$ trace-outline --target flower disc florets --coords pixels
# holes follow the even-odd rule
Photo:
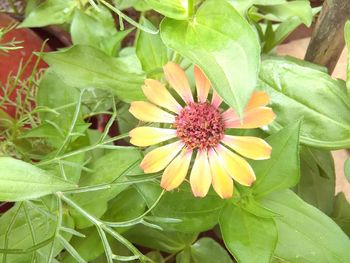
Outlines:
[[[199,148],[200,149],[207,149],[215,146],[219,144],[222,139],[224,135],[224,124],[222,120],[220,111],[215,107],[209,103],[205,102],[206,103],[190,103],[185,107],[181,110],[180,114],[176,117],[174,125],[176,129],[178,137],[191,149]]]

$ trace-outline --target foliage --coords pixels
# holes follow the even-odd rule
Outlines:
[[[350,262],[349,239],[350,206],[344,195],[334,193],[335,176],[333,160],[329,150],[344,149],[350,146],[350,116],[349,81],[335,80],[321,67],[305,61],[274,55],[274,49],[300,24],[311,25],[313,17],[320,9],[311,9],[309,1],[263,0],[191,0],[183,1],[131,0],[115,1],[93,0],[30,0],[27,6],[26,17],[19,27],[41,27],[54,24],[68,30],[74,45],[57,51],[36,54],[50,66],[44,73],[35,71],[27,81],[19,81],[21,70],[14,77],[17,81],[0,84],[4,95],[0,103],[0,209],[10,204],[12,208],[0,214],[0,262],[160,262],[299,262]],[[167,192],[159,186],[161,173],[146,174],[138,167],[147,149],[132,147],[128,143],[129,131],[139,123],[127,112],[131,102],[145,99],[141,87],[147,77],[164,81],[163,66],[169,61],[175,61],[185,69],[193,87],[192,65],[198,65],[207,76],[215,90],[238,115],[243,115],[246,104],[254,90],[264,90],[270,95],[270,104],[277,117],[270,126],[252,132],[265,139],[272,147],[271,159],[250,162],[258,178],[251,188],[236,184],[232,199],[222,199],[211,190],[205,198],[195,198],[187,181],[174,191]],[[12,119],[6,112],[6,105],[17,106],[17,115]],[[7,96],[16,87],[22,89],[15,102]],[[137,10],[138,20],[125,15],[131,10]],[[345,28],[346,42],[350,43],[349,21]],[[17,43],[0,46],[10,52]],[[346,164],[346,175],[350,176],[350,161]],[[250,134],[243,130],[234,130],[234,134]],[[101,119],[108,119],[104,125],[100,125]]]

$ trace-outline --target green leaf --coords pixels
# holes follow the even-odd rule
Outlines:
[[[161,263],[165,263],[165,261],[161,253],[157,251],[152,251],[146,254],[146,256],[150,259],[154,261],[152,262]]]
[[[134,243],[148,248],[155,249],[165,252],[170,253],[176,253],[184,249],[185,247],[191,245],[197,237],[197,233],[193,233],[189,234],[177,232],[163,231],[142,225],[137,225],[123,234],[128,240]]]
[[[183,185],[176,191],[165,193],[158,205],[152,210],[153,215],[159,217],[178,219],[182,221],[178,222],[159,223],[159,225],[166,230],[195,233],[208,230],[217,224],[219,215],[218,215],[225,202],[214,193],[210,192],[204,199],[194,198],[190,188],[188,185]],[[162,191],[158,183],[145,183],[137,186],[140,192],[145,199],[148,206],[150,207],[158,198]]]
[[[146,207],[146,203],[141,195],[137,191],[135,188],[130,188],[125,190],[121,193],[115,198],[108,203],[108,211],[104,214],[102,219],[105,221],[114,222],[119,222],[131,220],[138,217],[138,216],[142,215]],[[124,232],[129,228],[119,228],[116,230],[120,233]]]
[[[231,263],[233,262],[226,250],[218,243],[214,240],[210,238],[204,237],[195,242],[190,248],[185,250],[177,255],[176,260],[177,263],[184,263],[189,261],[183,260],[183,254],[187,252],[189,253],[189,257],[192,258],[190,262],[197,263],[210,263],[214,262],[227,263]]]
[[[264,218],[259,218],[232,204],[228,204],[223,210],[220,216],[220,220],[219,220],[221,232],[223,239],[227,248],[238,262],[265,263],[269,263],[272,257],[277,241],[277,230],[273,220]]]
[[[341,227],[346,234],[350,237],[350,204],[347,200],[344,193],[342,192],[337,194],[336,199],[335,197],[334,209],[331,216],[334,221]]]
[[[292,1],[286,2],[282,4],[277,5],[261,6],[258,9],[265,13],[264,18],[275,21],[284,21],[289,19],[293,17],[299,17],[302,22],[308,27],[311,25],[313,16],[311,7],[309,1],[298,0],[300,1]]]
[[[328,215],[332,212],[335,193],[335,171],[333,158],[330,152],[314,149],[307,147],[301,147],[301,179],[295,190],[299,197],[308,203],[316,207]]]
[[[29,220],[35,236],[36,244],[46,241],[48,241],[48,245],[40,248],[36,251],[36,263],[46,263],[48,258],[52,243],[56,238],[55,230],[56,226],[56,217],[47,216],[51,211],[47,211],[45,206],[40,205],[32,205],[17,203],[16,205],[0,217],[0,248],[5,249],[5,241],[6,233],[12,223],[12,228],[8,236],[8,240],[7,249],[16,249],[21,250],[30,248],[34,245],[30,228]],[[6,263],[30,263],[32,259],[32,253],[25,253],[21,254],[8,254]],[[74,221],[65,211],[62,216],[62,226],[70,228],[74,228]],[[62,251],[63,247],[56,240],[53,251],[53,255],[54,257]],[[64,232],[60,234],[68,241],[71,239],[72,235]],[[3,263],[2,256],[4,254],[0,253],[0,262]],[[26,205],[26,213],[23,206]]]
[[[345,85],[342,81],[333,79],[327,74],[318,70],[280,58],[268,58],[263,61],[260,76],[260,87],[269,93],[272,107],[277,116],[276,120],[269,126],[274,132],[289,124],[297,121],[303,118],[303,124],[301,128],[301,143],[318,148],[333,149],[344,148],[350,146],[350,102],[345,91]]]
[[[99,235],[95,227],[91,227],[91,228],[84,229],[79,231],[80,232],[86,236],[85,238],[77,237],[73,237],[70,243],[76,250],[80,255],[83,258],[88,262],[98,257],[102,254],[104,250],[103,245],[99,237]],[[76,261],[70,254],[66,253],[65,253],[61,261],[63,263],[76,263]]]
[[[61,24],[69,22],[71,18],[73,12],[77,4],[76,0],[47,0],[39,5],[31,11],[25,19],[18,27],[41,27],[54,24]]]
[[[121,147],[114,150],[93,162],[89,168],[95,172],[91,173],[85,174],[81,177],[80,186],[92,186],[107,183],[128,181],[125,175],[125,172],[137,163],[141,157],[140,151],[138,149],[130,147]],[[96,217],[100,218],[108,210],[108,202],[129,186],[125,184],[126,185],[112,185],[110,189],[106,189],[98,191],[75,194],[71,197],[75,202],[85,210]],[[71,207],[71,213],[75,220],[77,228],[85,228],[90,226],[93,224]]]
[[[53,175],[28,163],[8,157],[0,157],[0,201],[19,201],[38,198],[47,195],[54,193],[54,192],[76,188],[77,186],[71,183]]]
[[[271,34],[265,34],[266,39],[265,40],[263,47],[263,52],[266,53],[270,52],[273,48],[282,43],[288,36],[291,32],[295,30],[298,26],[302,24],[302,22],[299,17],[291,17],[280,23],[275,31],[270,31],[269,33]]]
[[[226,0],[231,3],[240,14],[244,15],[249,8],[253,5],[271,5],[282,4],[286,2],[286,0]]]
[[[138,67],[134,67],[134,61],[130,61],[129,57],[117,58],[110,57],[98,49],[88,46],[78,45],[61,51],[40,54],[46,62],[50,65],[52,70],[62,78],[64,82],[73,87],[82,88],[93,87],[99,89],[107,90],[115,94],[122,100],[128,102],[143,99],[144,97],[141,88],[144,78],[143,72],[140,71]]]
[[[247,21],[225,0],[207,0],[199,8],[194,18],[189,21],[178,21],[167,18],[162,21],[160,29],[163,42],[169,47],[199,66],[204,72],[215,89],[228,105],[236,109],[239,115],[241,115],[250,96],[256,85],[260,59],[260,48],[257,34],[253,30]]]
[[[187,0],[145,0],[148,5],[153,9],[165,16],[171,18],[179,20],[184,20],[188,18],[188,5]]]
[[[346,83],[348,91],[349,93],[350,91],[350,21],[347,21],[345,25],[344,32],[345,30],[345,36],[346,45],[348,50],[347,65],[347,79]]]
[[[261,202],[267,207],[282,216],[274,218],[278,231],[278,241],[275,253],[277,257],[288,262],[318,262],[316,263],[337,262],[342,263],[350,261],[350,240],[332,220],[320,211],[304,202],[294,193],[289,190],[285,190],[268,195]]]
[[[274,191],[288,188],[294,186],[299,180],[299,138],[300,122],[295,123],[290,125],[283,129],[279,132],[267,138],[266,141],[272,146],[272,154],[270,159],[262,161],[256,161],[252,162],[252,166],[256,174],[257,179],[252,188],[254,195],[258,196],[263,196]]]
[[[350,158],[349,158],[345,161],[344,168],[344,173],[346,178],[349,183],[350,183]]]
[[[136,47],[136,53],[142,65],[142,67],[145,72],[149,72],[158,68],[162,68],[166,64],[168,60],[167,53],[167,49],[163,43],[159,35],[154,35],[141,31],[140,32],[137,38]],[[142,22],[143,25],[149,28],[155,28],[151,22],[144,18]]]
[[[92,8],[89,16],[86,11],[83,12],[76,8],[70,30],[72,37],[73,43],[77,45],[87,45],[98,48],[103,51],[107,54],[111,56],[115,56],[118,50],[120,49],[121,43],[125,36],[131,32],[131,30],[127,30],[119,32],[117,32],[114,22],[114,20],[110,12],[105,8],[100,7],[102,11],[98,12],[92,12],[96,9]]]

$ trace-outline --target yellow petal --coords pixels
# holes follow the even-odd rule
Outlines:
[[[218,95],[216,91],[213,91],[212,101],[211,103],[214,107],[218,108],[222,102],[222,100],[220,96]]]
[[[180,104],[179,104],[165,87],[163,84],[156,80],[150,79],[146,79],[145,81],[145,85],[142,86],[143,92],[148,99],[148,100],[157,105],[167,109],[175,113],[179,113],[180,112],[182,108]]]
[[[150,103],[141,101],[136,101],[131,103],[131,108],[130,106],[129,112],[138,119],[142,121],[149,122],[150,122],[173,123],[175,120],[175,116],[169,113]]]
[[[192,154],[192,150],[184,149],[183,149],[181,153],[173,160],[165,170],[162,176],[161,183],[161,187],[168,191],[173,190],[173,189],[178,187],[184,180],[187,174],[191,159]]]
[[[218,145],[215,149],[218,155],[222,165],[226,168],[226,170],[233,179],[239,183],[246,186],[250,186],[255,180],[256,179],[254,171],[245,159],[235,154],[234,153],[223,146],[222,145]]]
[[[272,149],[270,145],[260,138],[248,136],[235,136],[225,135],[222,141],[225,144],[240,154],[248,158],[256,160],[262,160],[270,158]]]
[[[175,157],[184,146],[184,144],[180,141],[176,141],[176,142],[157,148],[146,154],[140,165],[140,166],[144,171],[146,173],[151,173],[158,172],[164,169]]]
[[[143,147],[153,145],[170,139],[176,137],[176,130],[174,129],[166,129],[151,127],[138,127],[129,132],[129,136],[131,137],[130,143],[134,145]]]
[[[275,115],[271,108],[267,107],[257,107],[245,112],[243,118],[242,123],[237,115],[233,114],[228,119],[227,116],[229,112],[230,111],[226,111],[223,115],[224,116],[225,115],[224,123],[226,128],[237,128],[246,129],[262,127],[269,124],[270,123],[274,120],[275,116]]]
[[[232,197],[233,191],[233,182],[229,175],[220,162],[217,153],[216,153],[213,149],[209,150],[208,155],[210,166],[212,177],[212,184],[214,189],[220,197],[224,199]]]
[[[254,91],[246,107],[245,111],[247,111],[254,108],[259,107],[266,106],[269,102],[269,97],[267,93],[263,91]]]
[[[182,68],[178,65],[172,62],[169,62],[163,67],[165,75],[166,78],[169,83],[181,97],[186,103],[188,103],[193,102],[193,98],[190,86],[186,75]]]
[[[207,153],[206,151],[198,151],[190,176],[190,182],[193,194],[197,197],[202,197],[206,196],[209,190],[212,180],[208,158]]]
[[[208,79],[201,70],[201,69],[196,66],[194,68],[194,76],[196,84],[197,93],[198,101],[203,103],[206,102],[210,87],[210,83]]]

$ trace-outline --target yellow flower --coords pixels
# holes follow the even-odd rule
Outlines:
[[[221,198],[230,198],[233,193],[233,183],[232,179],[245,186],[250,186],[256,179],[253,169],[242,156],[256,160],[269,159],[271,152],[271,147],[262,139],[255,137],[226,135],[225,130],[232,128],[250,129],[264,126],[272,122],[275,116],[271,108],[266,107],[270,98],[263,92],[254,92],[246,107],[242,122],[232,108],[224,111],[219,107],[223,101],[214,90],[210,103],[208,97],[211,83],[197,66],[194,70],[194,74],[198,100],[194,100],[189,83],[184,71],[175,63],[170,62],[164,66],[165,78],[186,104],[182,106],[159,81],[150,79],[146,80],[142,88],[145,95],[150,102],[136,101],[131,104],[130,111],[135,117],[144,122],[154,122],[171,124],[168,129],[152,127],[138,127],[130,131],[131,143],[137,146],[148,146],[171,140],[170,143],[150,151],[144,158],[140,165],[145,173],[154,173],[164,170],[161,181],[161,187],[169,191],[179,186],[185,179],[190,167],[192,156],[195,156],[189,179],[193,194],[197,197],[204,197],[208,192],[211,184]]]

